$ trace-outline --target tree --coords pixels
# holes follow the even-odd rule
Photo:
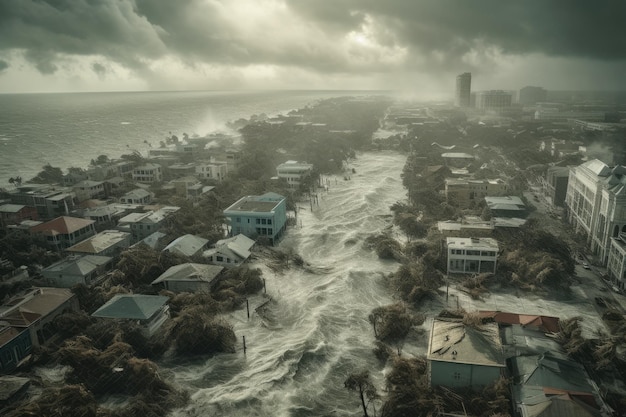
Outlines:
[[[376,388],[370,380],[368,371],[363,371],[362,373],[350,374],[344,383],[344,386],[350,390],[358,392],[363,410],[364,417],[369,417],[367,410],[369,403],[378,397]]]
[[[63,179],[63,173],[60,168],[51,166],[50,164],[47,164],[42,167],[42,171],[41,171],[30,181],[37,183],[46,183],[50,184],[57,183],[61,183]]]

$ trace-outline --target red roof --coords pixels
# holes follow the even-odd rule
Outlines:
[[[546,332],[555,333],[559,331],[559,318],[555,317],[538,315],[532,315],[512,313],[496,311],[480,311],[479,315],[484,318],[492,318],[496,323],[503,324],[518,324],[527,327],[534,327]]]
[[[70,234],[86,227],[94,223],[96,221],[79,218],[65,216],[61,216],[53,220],[38,225],[31,228],[31,232],[48,232],[53,235],[62,234]]]

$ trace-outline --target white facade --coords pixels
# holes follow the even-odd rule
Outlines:
[[[611,168],[600,160],[595,159],[573,168],[570,171],[565,202],[568,212],[568,220],[573,226],[576,231],[585,235],[588,247],[603,265],[607,265],[610,237],[618,237],[620,232],[626,232],[626,167],[618,166]]]
[[[618,287],[622,289],[626,288],[626,235],[620,234],[618,238],[613,237],[611,238],[608,258],[607,269],[612,280]]]
[[[468,274],[477,273],[495,273],[499,248],[497,241],[491,238],[468,238],[446,237],[447,257],[447,269],[448,273],[464,273]]]
[[[228,167],[226,162],[222,162],[212,161],[213,162],[203,163],[197,164],[195,170],[197,177],[204,179],[213,179],[218,181],[222,181],[225,177],[228,171]]]
[[[134,168],[132,172],[132,179],[135,181],[145,183],[161,182],[163,179],[163,174],[161,165],[155,164],[146,164],[141,166]]]
[[[300,184],[302,178],[311,174],[314,165],[303,162],[300,162],[292,160],[289,160],[277,166],[277,175],[278,177],[286,180],[290,188],[297,188]]]

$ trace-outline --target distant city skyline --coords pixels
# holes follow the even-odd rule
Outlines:
[[[541,86],[549,90],[625,90],[623,75],[626,71],[626,26],[621,22],[626,13],[626,2],[618,0],[525,2],[440,0],[405,1],[347,0],[342,1],[254,0],[103,0],[95,2],[84,0],[25,0],[0,2],[0,93],[27,92],[133,91],[261,89],[395,90],[425,98],[453,99],[455,93],[454,76],[464,72],[473,73],[472,90],[517,90],[525,86]]]

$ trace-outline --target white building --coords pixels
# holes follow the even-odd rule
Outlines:
[[[598,159],[593,159],[570,170],[565,202],[568,214],[568,220],[577,232],[585,235],[588,247],[603,265],[607,264],[611,237],[618,237],[620,232],[626,232],[626,167],[620,166],[610,167]]]
[[[304,162],[300,162],[292,160],[289,160],[277,166],[277,176],[286,180],[290,188],[297,188],[300,184],[301,180],[305,177],[311,174],[314,165]]]
[[[228,167],[226,162],[213,161],[195,164],[195,170],[196,176],[201,179],[212,179],[218,181],[222,181],[225,177],[228,172]]]
[[[446,239],[448,274],[453,273],[464,273],[468,274],[479,273],[495,273],[499,248],[497,241],[491,238],[470,238],[448,237]]]
[[[153,193],[147,190],[141,188],[137,188],[128,192],[121,197],[120,198],[120,202],[126,204],[150,204],[154,195]]]
[[[610,244],[607,267],[608,273],[615,285],[622,289],[626,288],[626,234],[620,233],[618,237],[611,237]]]
[[[146,165],[139,166],[133,169],[132,174],[132,180],[143,183],[150,183],[159,182],[163,181],[163,173],[161,165],[157,164],[144,164]]]

